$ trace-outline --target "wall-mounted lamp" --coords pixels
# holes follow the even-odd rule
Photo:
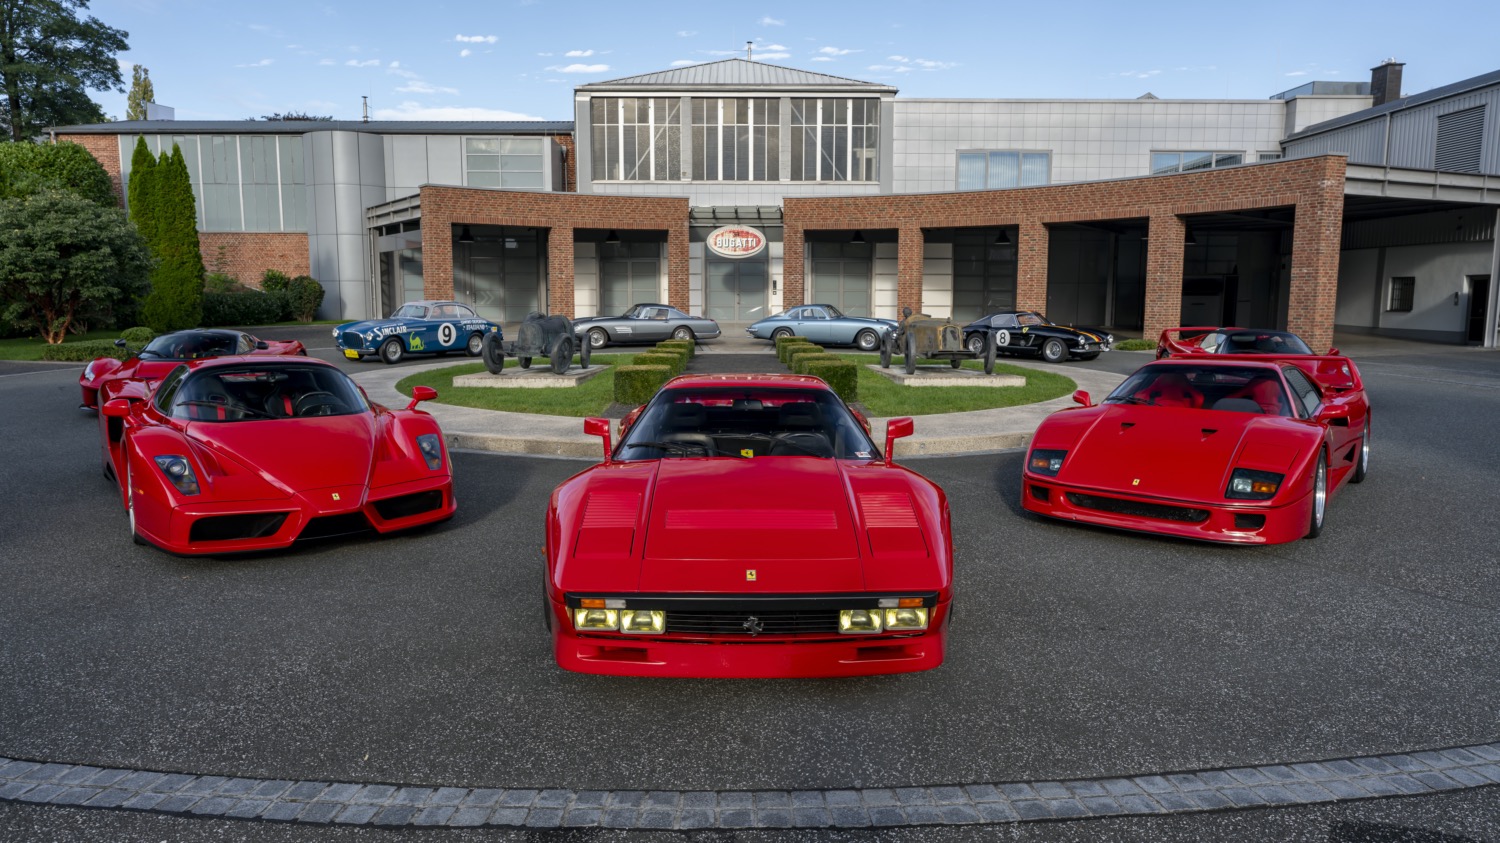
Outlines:
[[[620,238],[616,230],[610,229],[605,238],[604,243],[613,245],[621,242]]]
[[[862,231],[856,230],[851,238],[849,242],[856,244],[862,244],[866,242],[862,235]]]
[[[994,241],[994,245],[1009,245],[1012,241],[1007,229],[1002,228],[999,231]]]
[[[475,239],[472,234],[468,225],[463,225],[457,242],[466,244],[475,242]]]

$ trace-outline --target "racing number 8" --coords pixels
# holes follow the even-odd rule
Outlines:
[[[456,336],[456,329],[454,325],[450,323],[445,323],[439,326],[438,333],[438,338],[441,345],[446,346],[450,346],[455,342]]]

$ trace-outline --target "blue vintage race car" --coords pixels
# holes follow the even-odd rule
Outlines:
[[[333,336],[345,357],[357,360],[374,354],[387,364],[397,363],[409,353],[443,354],[462,350],[470,356],[479,356],[482,350],[484,337],[492,332],[500,339],[501,326],[479,316],[468,306],[454,301],[415,301],[403,304],[390,318],[347,323],[333,329]]]

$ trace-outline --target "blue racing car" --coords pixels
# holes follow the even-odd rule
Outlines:
[[[471,356],[479,356],[482,350],[484,337],[492,332],[501,339],[501,327],[495,323],[480,317],[468,306],[455,301],[429,301],[406,302],[387,319],[378,319],[342,324],[333,329],[333,337],[345,357],[357,360],[376,354],[386,364],[396,364],[409,353],[438,354],[461,351]]]

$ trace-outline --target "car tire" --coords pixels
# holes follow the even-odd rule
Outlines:
[[[395,364],[400,362],[403,358],[405,354],[405,349],[402,343],[398,338],[393,337],[386,340],[380,347],[379,354],[382,361],[387,364]]]
[[[855,338],[855,344],[859,350],[867,353],[876,350],[880,342],[879,335],[873,330],[866,329],[860,331]]]
[[[684,326],[680,326],[672,331],[672,339],[677,340],[695,341],[695,336],[691,328]]]
[[[986,334],[984,343],[983,370],[986,375],[994,375],[997,353],[997,344],[992,334]]]
[[[904,341],[904,370],[907,375],[914,375],[916,368],[916,346],[914,334],[909,331],[905,334]]]
[[[592,343],[586,339],[585,341],[581,343],[578,352],[580,360],[580,367],[586,369],[590,366],[592,351]]]
[[[986,333],[980,333],[976,332],[969,335],[966,340],[965,344],[969,351],[977,356],[983,354],[985,346]]]
[[[529,356],[518,356],[517,359],[519,364],[522,369],[529,369],[533,359]]]
[[[956,370],[961,368],[962,364],[962,359],[956,357],[950,360],[950,364],[951,368]]]
[[[609,338],[607,332],[601,328],[592,328],[587,333],[587,345],[592,348],[601,349],[605,347],[608,343]]]
[[[481,355],[483,350],[484,334],[478,333],[471,334],[466,344],[466,354],[471,357],[477,357]]]
[[[786,328],[778,328],[772,332],[771,339],[773,343],[777,340],[793,336],[793,331]]]
[[[1361,439],[1359,456],[1357,456],[1354,470],[1350,478],[1350,482],[1355,484],[1363,482],[1367,477],[1369,457],[1371,424],[1368,415],[1366,421]]]
[[[894,336],[891,334],[886,334],[882,339],[880,346],[880,366],[884,369],[889,369],[893,355],[894,341]]]
[[[500,375],[504,367],[504,353],[502,342],[497,333],[489,333],[483,339],[481,358],[486,369],[491,374]]]
[[[1314,469],[1313,483],[1312,506],[1308,530],[1305,537],[1309,539],[1317,538],[1323,530],[1326,519],[1326,509],[1328,493],[1327,451],[1325,447],[1319,451]]]
[[[1049,363],[1060,363],[1067,359],[1067,353],[1066,348],[1061,340],[1054,338],[1049,338],[1044,343],[1041,349],[1041,355],[1042,359]]]
[[[126,458],[126,471],[124,487],[129,531],[133,543],[137,545],[144,545],[148,543],[138,534],[134,508],[132,480],[128,453]]]
[[[570,368],[573,355],[573,341],[571,336],[562,335],[555,338],[550,351],[550,362],[553,373],[558,375],[565,374]]]

